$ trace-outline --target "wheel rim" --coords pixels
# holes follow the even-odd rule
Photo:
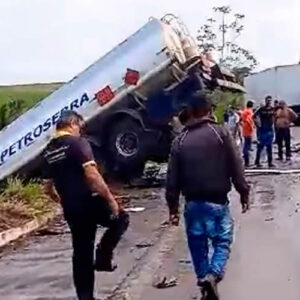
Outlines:
[[[125,157],[129,157],[133,156],[138,152],[139,140],[137,134],[133,132],[124,132],[126,133],[121,133],[117,136],[116,141],[116,147],[119,153],[120,154]]]

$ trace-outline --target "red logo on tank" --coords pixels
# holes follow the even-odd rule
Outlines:
[[[114,97],[115,96],[113,91],[112,90],[110,86],[106,86],[106,87],[96,93],[95,96],[99,104],[102,106],[106,104],[111,101]]]

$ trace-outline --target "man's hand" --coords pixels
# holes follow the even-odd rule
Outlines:
[[[241,199],[240,199],[242,207],[242,212],[243,214],[247,212],[250,208],[249,200],[249,196],[248,194],[246,195],[241,195]]]
[[[179,222],[180,218],[179,213],[170,213],[169,222],[170,225],[175,226],[179,226]]]
[[[90,187],[91,191],[97,194],[103,198],[107,203],[110,208],[112,213],[114,216],[118,216],[120,212],[120,206],[113,195],[112,194],[109,188],[105,182],[102,176],[99,172],[95,163],[93,162],[84,166],[84,171],[86,179],[87,182]]]
[[[48,195],[49,195],[52,200],[57,203],[60,203],[61,201],[60,197],[54,185],[54,183],[52,179],[46,179],[48,180],[43,180],[43,182],[44,192]]]
[[[117,201],[115,200],[113,200],[109,202],[109,204],[111,211],[114,216],[118,216],[121,210],[119,205]]]

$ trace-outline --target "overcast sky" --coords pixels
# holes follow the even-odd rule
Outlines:
[[[300,0],[239,0],[225,1],[213,0],[209,1],[191,0],[64,0],[0,0],[0,84],[28,83],[37,82],[65,81],[70,79],[131,34],[146,22],[150,16],[160,17],[169,12],[179,15],[194,34],[211,13],[211,7],[218,5],[230,4],[234,11],[246,14],[245,25],[246,29],[239,43],[254,52],[260,62],[259,69],[281,64],[289,64],[298,63],[300,58]]]

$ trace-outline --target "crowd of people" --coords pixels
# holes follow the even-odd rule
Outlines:
[[[258,141],[255,164],[260,168],[262,150],[266,147],[269,167],[273,167],[272,147],[275,138],[278,145],[278,159],[283,160],[283,143],[285,143],[286,159],[291,160],[291,139],[290,128],[292,123],[296,121],[297,115],[282,101],[272,103],[272,96],[267,96],[264,104],[254,111],[254,102],[248,101],[245,108],[239,111],[230,106],[226,114],[225,126],[218,124],[213,113],[213,105],[204,93],[198,92],[191,96],[191,107],[180,118],[186,126],[175,139],[172,145],[168,169],[166,188],[166,198],[169,209],[170,225],[178,226],[180,219],[180,194],[184,196],[186,201],[184,215],[188,245],[203,300],[218,300],[218,283],[223,279],[233,239],[233,222],[229,205],[229,193],[233,185],[239,194],[243,214],[249,210],[249,186],[245,178],[243,162],[238,151],[237,144],[243,143],[244,164],[249,167],[252,141],[256,131]],[[54,200],[61,202],[65,218],[71,230],[73,249],[73,276],[78,300],[94,300],[94,271],[113,272],[117,267],[113,262],[113,252],[129,225],[129,216],[115,198],[99,172],[91,147],[86,139],[80,135],[85,125],[82,117],[74,111],[64,111],[58,120],[56,135],[44,151],[44,182],[46,191]],[[97,247],[94,260],[94,256],[96,231],[99,224],[108,228]]]
[[[267,96],[264,102],[258,108],[254,110],[254,104],[252,101],[248,101],[245,108],[241,111],[230,106],[224,115],[224,122],[232,134],[238,144],[243,143],[243,152],[244,162],[246,167],[250,167],[250,153],[252,150],[252,143],[256,134],[257,144],[257,149],[255,161],[256,167],[262,167],[261,162],[261,156],[264,148],[266,148],[269,167],[274,167],[273,158],[273,144],[276,143],[278,147],[278,160],[283,161],[283,148],[285,145],[285,155],[287,161],[291,160],[291,134],[290,129],[293,123],[297,120],[298,116],[292,109],[287,106],[286,102],[282,100],[281,101],[275,100],[273,104],[272,96]]]

